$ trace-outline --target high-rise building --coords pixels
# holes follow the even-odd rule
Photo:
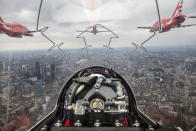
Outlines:
[[[0,71],[4,70],[3,69],[3,63],[0,63]]]
[[[36,96],[41,96],[43,93],[43,85],[41,81],[37,81],[35,84],[35,89],[34,87],[35,95]]]
[[[28,66],[29,65],[22,65],[22,73],[25,78],[28,78],[29,77]]]
[[[37,60],[35,63],[35,76],[39,79],[41,79],[41,73],[40,64]]]
[[[2,62],[3,66],[3,71],[7,70],[6,69],[6,61],[7,60],[3,59],[3,64]]]
[[[55,67],[54,63],[50,65],[51,67],[51,80],[54,81],[55,77],[56,70]]]
[[[48,65],[44,67],[43,75],[44,77],[45,82],[50,83],[52,80],[51,74],[52,76],[51,71],[51,65]]]

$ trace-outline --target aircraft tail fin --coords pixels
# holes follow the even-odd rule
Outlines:
[[[183,1],[184,0],[180,0],[172,16],[173,17],[181,16],[182,15]]]

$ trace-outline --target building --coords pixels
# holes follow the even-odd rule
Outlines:
[[[40,63],[37,61],[35,63],[35,76],[40,80],[42,78],[41,75]]]

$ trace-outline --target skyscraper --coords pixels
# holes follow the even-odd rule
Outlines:
[[[6,69],[6,59],[3,59],[3,71],[7,70]]]
[[[35,63],[35,76],[39,79],[41,79],[41,70],[40,72],[41,68],[40,70],[40,64],[37,60]]]
[[[29,77],[28,66],[29,65],[22,65],[22,73],[25,78],[28,78]]]
[[[54,81],[55,77],[55,72],[56,72],[54,63],[53,63],[49,66],[51,66],[51,80]]]

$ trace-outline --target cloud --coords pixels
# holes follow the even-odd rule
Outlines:
[[[148,30],[140,30],[135,27],[140,26],[151,26],[158,20],[156,10],[155,4],[154,0],[102,0],[101,5],[92,11],[86,9],[83,5],[81,0],[44,0],[41,14],[40,19],[40,27],[50,26],[49,30],[45,33],[56,42],[64,42],[63,48],[78,47],[82,47],[83,45],[82,41],[76,38],[77,34],[76,30],[83,30],[87,26],[91,25],[93,20],[105,26],[106,26],[120,36],[120,39],[112,41],[112,46],[130,46],[131,42],[135,42],[139,43],[141,42],[151,35]],[[8,22],[14,22],[19,23],[27,27],[32,30],[35,29],[38,10],[40,0],[0,0],[0,13],[3,19]],[[146,44],[146,46],[155,45],[173,45],[194,44],[196,41],[195,35],[196,33],[196,27],[189,27],[187,28],[175,29],[169,32],[160,34]],[[21,39],[13,38],[3,35],[0,36],[0,44],[1,50],[6,49],[15,49],[19,47],[22,49],[35,49],[39,48],[42,49],[46,49],[50,48],[50,43],[38,33],[33,37],[25,37]],[[166,18],[171,16],[174,11],[177,4],[179,0],[159,0],[159,4],[162,18]],[[183,11],[187,16],[194,15],[196,16],[196,0],[190,0],[188,1],[184,1],[184,6]],[[104,41],[108,38],[105,38],[102,34],[99,38],[93,35],[89,34],[88,39],[89,44],[104,44]],[[196,19],[190,19],[183,23],[186,24],[191,24],[196,23]]]

